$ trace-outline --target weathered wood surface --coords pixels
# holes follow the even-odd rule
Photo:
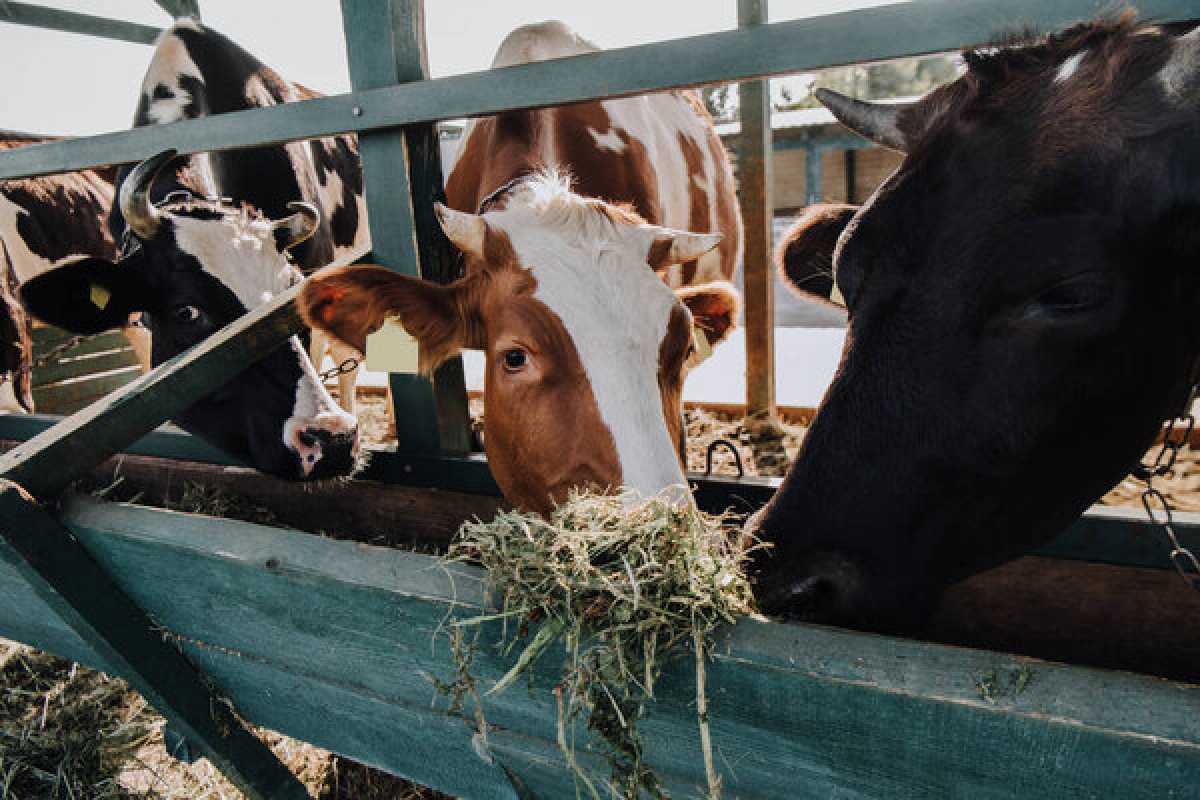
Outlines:
[[[0,5],[0,22],[4,22],[141,44],[152,44],[161,31],[157,28],[121,20],[79,13],[11,0],[4,0]]]
[[[739,201],[745,225],[745,243],[743,263],[746,366],[746,413],[767,425],[777,425],[774,332],[774,299],[773,232],[772,223],[774,212],[773,189],[771,105],[769,80],[757,80],[738,85],[741,129],[737,159]],[[744,31],[768,22],[767,0],[738,0],[738,25]]]
[[[713,735],[728,797],[1187,797],[1200,778],[1200,687],[982,652],[814,627],[746,621],[724,633],[709,675]],[[449,792],[469,797],[513,797],[504,773],[475,754],[466,723],[446,715],[424,675],[450,676],[452,667],[436,630],[453,614],[474,614],[484,601],[479,572],[471,567],[444,567],[428,557],[219,520],[76,500],[66,507],[62,519],[122,587],[148,610],[233,699],[249,719]],[[487,701],[491,753],[538,797],[569,797],[573,791],[553,745],[555,666],[553,655],[538,670],[530,691],[517,687]],[[686,659],[666,676],[645,726],[651,758],[680,797],[693,793],[704,783],[691,704],[694,689]],[[113,668],[61,626],[0,559],[0,635],[35,644],[100,668]],[[508,665],[486,645],[477,654],[475,668],[486,688]]]
[[[271,798],[307,798],[306,789],[263,743],[252,735],[182,654],[116,584],[109,573],[95,561],[62,524],[11,483],[0,481],[0,559],[10,591],[19,582],[25,596],[9,602],[7,613],[20,614],[33,602],[41,619],[53,621],[62,634],[80,641],[114,672],[123,676],[249,798],[264,800]]]
[[[86,338],[74,346],[55,354],[55,348],[68,344],[72,335],[57,328],[37,327],[33,334],[33,359],[36,366],[53,354],[54,360],[33,369],[32,378],[35,406],[40,413],[67,415],[75,412],[140,375],[140,365],[130,343],[121,332],[114,332]]]
[[[1113,9],[1108,0],[925,0],[860,10],[583,55],[556,62],[542,62],[204,118],[16,149],[0,156],[0,179],[32,176],[142,160],[170,146],[182,154],[257,146],[298,139],[499,113],[505,110],[540,107],[682,87],[747,80],[841,65],[947,51],[992,40],[997,34],[1030,24],[1050,31]],[[1142,0],[1136,6],[1144,17],[1165,21],[1200,18],[1200,0]]]
[[[39,499],[51,498],[101,461],[124,448],[213,391],[282,344],[291,335],[303,326],[292,305],[298,285],[235,321],[202,342],[113,393],[0,457],[0,477],[16,482]]]

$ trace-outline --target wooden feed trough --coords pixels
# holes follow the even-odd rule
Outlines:
[[[427,676],[449,678],[454,670],[437,626],[486,605],[479,571],[414,553],[148,508],[61,497],[66,487],[124,450],[126,475],[162,492],[172,474],[222,481],[300,508],[306,493],[251,474],[188,435],[155,429],[299,330],[290,291],[250,313],[191,350],[65,419],[14,416],[0,420],[0,438],[16,443],[0,461],[0,633],[123,677],[167,718],[175,744],[209,759],[251,798],[303,798],[303,787],[243,725],[255,722],[441,790],[469,797],[565,797],[574,790],[555,743],[552,663],[535,675],[530,692],[515,688],[488,701],[488,741],[474,740],[469,722],[437,698]],[[729,797],[1198,797],[1200,784],[1200,660],[1195,597],[1182,591],[1147,527],[1119,512],[1087,515],[1042,553],[957,586],[928,635],[955,645],[1002,647],[1024,655],[800,625],[743,621],[725,632],[708,674],[716,762]],[[376,260],[408,273],[448,278],[450,260],[435,239],[429,201],[440,191],[435,120],[950,50],[983,40],[1019,20],[1055,29],[1108,8],[1097,0],[922,2],[765,25],[763,7],[743,0],[741,30],[431,81],[424,72],[421,7],[415,0],[345,0],[343,7],[354,92],[295,104],[24,148],[0,155],[0,179],[140,160],[170,146],[188,154],[353,131],[360,135]],[[497,493],[483,457],[464,455],[469,439],[460,364],[452,363],[433,382],[391,377],[404,452],[378,451],[362,481],[316,497],[339,497],[356,526],[387,525],[355,504],[383,503],[395,527],[417,538],[441,540],[463,514],[488,512]],[[645,726],[651,763],[680,797],[703,787],[689,673],[682,663],[666,675]],[[153,39],[153,29],[9,2],[6,19],[138,41]],[[696,479],[698,503],[709,508],[755,508],[778,483]],[[1152,0],[1139,4],[1143,14],[1165,20],[1200,18],[1197,0]],[[509,667],[484,642],[474,668],[486,685]],[[1180,514],[1185,544],[1200,548],[1195,516]],[[764,307],[752,292],[749,325],[763,324]],[[1051,663],[1027,657],[1040,654],[1078,663]]]

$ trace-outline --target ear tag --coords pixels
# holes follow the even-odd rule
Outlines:
[[[844,307],[846,305],[844,297],[835,282],[831,291],[830,298],[831,302],[835,303]]]
[[[706,331],[697,325],[693,325],[692,331],[693,345],[695,349],[695,353],[693,357],[693,365],[697,365],[711,356],[712,350]]]
[[[98,284],[92,283],[90,286],[90,300],[93,305],[100,310],[105,310],[110,301],[112,294],[107,288]]]
[[[396,318],[388,318],[377,331],[369,335],[366,340],[366,366],[368,370],[392,373],[417,374],[419,370],[419,345],[416,339],[409,335]]]

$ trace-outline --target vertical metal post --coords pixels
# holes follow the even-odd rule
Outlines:
[[[772,139],[769,81],[759,80],[739,84],[741,130],[738,160],[740,188],[746,238],[743,267],[746,344],[747,415],[770,425],[776,422],[774,354],[774,336],[773,271],[771,267],[773,204]],[[743,28],[767,23],[767,0],[738,0],[738,25]]]
[[[436,128],[429,123],[363,134],[359,138],[374,260],[404,273],[442,282],[453,280],[456,260],[451,246],[442,233],[433,213],[433,201],[444,196]],[[429,78],[422,0],[342,0],[341,5],[352,85],[356,91]],[[408,375],[390,375],[398,440],[401,450],[427,452],[466,453],[470,446],[469,416],[461,358],[454,357],[435,372],[432,386],[422,378]],[[371,115],[371,108],[357,107],[355,114]]]
[[[805,148],[805,201],[807,206],[821,201],[822,168],[821,164],[822,150],[810,142]]]

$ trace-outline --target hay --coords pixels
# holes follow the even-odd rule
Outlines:
[[[510,685],[558,641],[565,647],[563,678],[557,688],[559,745],[579,787],[595,798],[602,797],[596,781],[575,759],[574,721],[584,716],[611,768],[609,793],[631,799],[644,791],[657,798],[666,796],[652,770],[643,762],[644,749],[637,727],[664,666],[692,646],[697,670],[697,711],[710,796],[719,796],[719,782],[712,764],[704,689],[704,657],[714,628],[752,610],[752,592],[743,570],[749,547],[743,536],[730,534],[731,515],[708,515],[691,507],[679,508],[660,496],[626,508],[618,497],[576,492],[549,519],[518,512],[500,512],[493,521],[465,523],[448,557],[481,563],[499,597],[499,612],[454,623],[460,628],[499,618],[505,620],[501,646],[512,652],[521,641],[525,644],[511,670],[486,693],[493,694]],[[465,671],[459,656],[460,676]]]

